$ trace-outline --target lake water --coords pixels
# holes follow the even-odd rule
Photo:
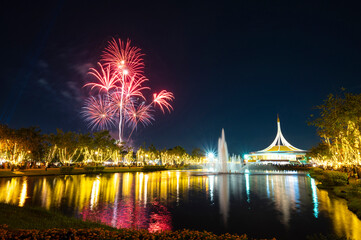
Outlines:
[[[21,206],[40,206],[47,209],[60,211],[66,215],[88,220],[101,222],[105,224],[119,228],[142,228],[150,231],[183,229],[206,230],[219,234],[227,232],[247,235],[258,238],[262,237],[282,239],[305,239],[307,235],[311,235],[315,233],[332,234],[361,240],[361,222],[353,213],[348,210],[345,200],[329,195],[327,191],[317,189],[316,182],[305,173],[299,172],[251,172],[251,174],[224,174],[216,175],[203,173],[195,171],[164,171],[148,173],[124,173],[93,175],[82,175],[47,177],[0,178],[0,201]]]

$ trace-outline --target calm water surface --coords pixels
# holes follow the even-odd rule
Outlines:
[[[316,233],[333,234],[361,240],[361,221],[351,212],[347,208],[347,203],[343,200],[329,195],[327,191],[317,189],[315,181],[304,173],[288,172],[255,172],[243,175],[237,174],[225,174],[215,175],[192,172],[165,171],[150,173],[123,173],[96,175],[83,175],[48,177],[38,177],[4,178],[0,179],[0,201],[21,206],[30,205],[60,211],[65,214],[86,220],[97,221],[119,228],[142,228],[151,231],[165,230],[190,229],[211,231],[218,234],[226,232],[242,234],[246,234],[252,237],[276,237],[280,239],[305,239],[307,235]]]

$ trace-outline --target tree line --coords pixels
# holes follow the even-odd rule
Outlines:
[[[67,132],[57,129],[56,133],[42,134],[40,127],[34,127],[15,129],[10,128],[6,125],[0,125],[0,164],[3,163],[20,166],[29,163],[35,163],[47,165],[51,163],[59,163],[62,165],[68,165],[78,163],[89,165],[93,164],[98,165],[108,161],[116,165],[129,165],[133,164],[144,165],[152,164],[165,165],[199,164],[204,162],[204,153],[198,148],[194,149],[189,155],[184,148],[180,146],[169,149],[158,150],[153,144],[145,148],[145,144],[136,151],[132,148],[121,145],[112,137],[108,131],[102,131],[90,133],[71,132]]]

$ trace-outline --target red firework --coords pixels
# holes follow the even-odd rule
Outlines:
[[[102,88],[108,92],[110,89],[115,88],[117,87],[117,83],[119,80],[118,76],[116,74],[112,73],[111,72],[109,64],[105,69],[104,69],[102,65],[98,62],[99,67],[100,65],[101,73],[99,72],[94,68],[90,68],[89,73],[90,74],[96,77],[99,82],[97,83],[89,83],[84,85],[84,87],[87,86],[91,86],[91,89],[95,88],[99,88],[101,92]]]
[[[110,64],[113,70],[121,71],[126,74],[130,74],[131,76],[135,74],[143,74],[144,65],[144,61],[142,57],[144,54],[140,53],[141,49],[136,47],[130,47],[131,41],[128,39],[126,43],[118,39],[117,42],[114,38],[108,42],[108,45],[103,52],[102,61],[108,64]]]
[[[170,113],[173,108],[169,102],[174,100],[174,96],[173,93],[169,92],[165,90],[163,90],[158,94],[154,93],[153,96],[153,100],[154,104],[159,106],[161,109],[163,113],[165,113],[164,108],[166,108]]]
[[[140,123],[144,126],[151,124],[151,121],[155,119],[151,113],[153,109],[149,108],[149,105],[145,105],[144,102],[137,106],[133,103],[128,106],[127,105],[126,114],[126,121],[129,125],[133,127],[133,129],[137,127],[138,123]]]
[[[135,75],[132,77],[127,77],[123,83],[123,87],[122,88],[124,92],[124,97],[127,99],[137,97],[141,98],[145,100],[145,98],[142,92],[142,91],[151,89],[149,87],[143,86],[141,85],[148,81],[147,77]],[[129,79],[129,81],[125,81],[128,79]]]

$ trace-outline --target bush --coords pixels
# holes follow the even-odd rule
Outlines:
[[[35,230],[10,229],[5,225],[0,225],[0,236],[4,239],[98,239],[96,240],[103,239],[161,239],[165,240],[170,239],[215,239],[232,239],[245,240],[249,238],[245,235],[229,234],[216,235],[210,232],[202,231],[183,230],[179,231],[168,231],[151,233],[145,230],[127,229],[123,229],[111,231],[100,228],[82,229],[61,229],[53,228],[55,229]]]
[[[193,170],[198,169],[203,169],[203,166],[201,165],[185,165],[184,168],[185,169]]]
[[[66,174],[71,173],[74,169],[74,167],[72,166],[64,166],[60,167],[60,172]]]
[[[348,193],[350,196],[351,197],[356,197],[361,199],[361,180],[357,180],[354,184],[351,184],[349,189]]]
[[[349,199],[348,206],[348,208],[352,211],[360,218],[361,218],[361,199],[355,198],[351,199]]]
[[[144,166],[142,169],[142,171],[159,171],[166,170],[166,167],[162,165],[150,166],[150,165],[148,166]]]
[[[312,168],[312,170],[311,171],[315,174],[320,175],[318,174],[323,174],[323,172],[324,170],[320,168]]]
[[[348,178],[347,173],[335,171],[325,171],[323,175],[323,179],[321,179],[322,183],[329,186],[342,186],[347,184],[347,180]]]
[[[85,166],[83,169],[87,172],[98,172],[103,171],[105,167],[103,166]]]
[[[87,172],[94,172],[95,171],[95,167],[93,166],[86,166],[82,168]]]

